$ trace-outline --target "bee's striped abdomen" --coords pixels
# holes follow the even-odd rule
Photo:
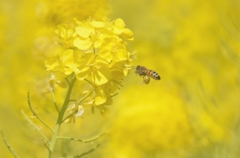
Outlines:
[[[153,79],[160,80],[160,77],[158,73],[152,70],[147,70],[146,75],[147,75],[153,78]]]

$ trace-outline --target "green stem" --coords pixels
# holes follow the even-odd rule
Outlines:
[[[49,127],[51,126],[49,126],[42,120],[40,116],[38,116],[38,115],[34,108],[32,107],[30,99],[30,95],[28,91],[28,104],[30,109],[33,114],[34,118],[35,117],[42,123],[52,132],[53,132],[51,128]]]
[[[59,157],[62,158],[80,158],[84,156],[87,157],[84,155],[87,155],[91,153],[97,149],[100,145],[101,144],[97,144],[96,146],[86,152],[83,153],[79,155],[71,156]]]
[[[59,110],[55,99],[54,92],[55,91],[51,91],[51,93],[54,104],[55,107],[59,114]]]
[[[69,78],[65,78],[68,84],[69,86],[70,84],[70,83],[68,79]]]
[[[45,133],[42,133],[40,128],[31,121],[31,119],[29,119],[29,118],[25,113],[22,109],[21,112],[30,125],[33,126],[36,131],[41,135],[44,140],[44,142],[47,142],[49,146],[49,141],[48,138],[43,134]]]
[[[89,80],[85,79],[84,80],[93,86],[93,85]]]
[[[1,129],[1,134],[4,142],[8,149],[12,154],[15,158],[19,158],[19,157],[13,149],[8,143],[4,135],[2,130]]]
[[[109,133],[110,131],[111,130],[107,131],[99,135],[89,139],[83,140],[85,139],[80,139],[69,137],[67,137],[59,136],[58,139],[66,139],[70,140],[77,141],[85,143],[90,143],[96,140]]]
[[[77,158],[79,158],[89,154],[96,150],[100,145],[101,144],[97,144],[96,146],[88,151],[83,153],[80,155],[74,156]]]
[[[56,143],[58,134],[60,130],[60,125],[61,127],[63,117],[66,109],[69,102],[72,90],[76,79],[75,76],[73,76],[71,81],[70,82],[68,90],[66,95],[65,100],[62,106],[60,111],[59,112],[58,118],[53,132],[52,138],[50,144],[49,158],[52,158]]]
[[[123,87],[123,85],[119,82],[115,80],[111,80],[116,83],[120,86]]]

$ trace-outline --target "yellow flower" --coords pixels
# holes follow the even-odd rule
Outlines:
[[[76,20],[77,25],[75,29],[76,34],[78,35],[73,42],[73,45],[79,49],[82,50],[86,50],[90,49],[97,48],[101,45],[102,42],[100,42],[104,39],[104,35],[99,31],[97,29],[103,28],[105,24],[104,22],[96,21],[85,21],[81,22]]]
[[[79,66],[77,73],[76,71],[76,77],[78,80],[82,80],[86,78],[87,78],[93,83],[97,85],[101,85],[106,83],[110,77],[111,76],[110,73],[109,65],[105,62],[97,59],[95,55],[92,55],[92,56],[88,62],[87,61],[86,65],[82,65],[81,69]]]
[[[103,58],[109,63],[118,62],[124,60],[124,61],[128,61],[130,56],[130,54],[127,50],[125,44],[116,42],[114,41],[113,40],[110,44],[106,45],[105,46],[103,49],[99,50],[99,56]]]
[[[67,76],[74,73],[78,81],[87,80],[94,89],[93,104],[101,110],[106,111],[104,106],[111,103],[112,96],[116,94],[116,90],[121,86],[121,82],[128,73],[131,66],[131,55],[126,46],[127,44],[126,40],[133,40],[133,35],[131,31],[125,27],[125,22],[121,19],[117,19],[114,21],[109,21],[107,18],[102,21],[97,21],[93,19],[83,20],[85,21],[79,21],[75,19],[75,24],[70,24],[68,25],[64,24],[58,25],[56,32],[59,37],[64,41],[64,51],[55,52],[46,59],[45,64],[48,71],[60,72]],[[82,111],[77,109],[79,115],[81,115]]]
[[[56,31],[55,29],[55,33],[59,36],[62,41],[60,42],[63,42],[65,46],[65,47],[70,48],[68,47],[72,47],[73,43],[72,45],[73,40],[76,35],[76,33],[75,33],[72,25],[63,24],[59,24],[61,25],[58,25]]]
[[[132,41],[134,39],[133,37],[133,33],[130,29],[126,28],[125,29],[125,24],[123,20],[119,18],[115,20],[114,23],[114,33],[118,35],[121,35],[119,36],[123,38],[123,39]]]
[[[115,77],[110,75],[110,68],[113,68],[113,65],[119,65],[118,63],[119,61],[121,66],[122,64],[121,71],[124,71],[124,66],[130,62],[130,54],[126,47],[127,43],[123,41],[124,39],[120,36],[124,34],[125,24],[122,19],[118,19],[112,22],[106,19],[103,21],[98,21],[90,19],[85,21],[81,21],[75,20],[76,24],[75,30],[71,27],[74,25],[68,26],[66,24],[58,25],[56,32],[61,38],[67,41],[71,41],[72,38],[72,45],[79,49],[80,53],[76,53],[76,51],[69,49],[62,53],[58,53],[50,55],[47,59],[45,63],[47,67],[47,70],[54,71],[58,71],[63,72],[66,76],[74,72],[75,72],[78,79],[81,80],[88,76],[93,83],[100,85],[106,83],[110,77]],[[132,33],[127,35],[132,36]],[[70,46],[71,44],[67,44]]]
[[[113,42],[114,41],[119,43],[123,40],[133,40],[133,35],[132,31],[127,28],[125,28],[125,25],[122,19],[118,19],[113,22],[114,23],[107,21],[109,20],[101,21],[97,21],[90,19],[86,21],[81,22],[76,20],[77,26],[75,30],[78,36],[75,39],[73,43],[74,46],[81,50],[85,50],[94,48],[105,47],[105,44],[108,44]]]
[[[72,49],[68,49],[63,52],[58,53],[55,53],[51,55],[45,60],[45,64],[47,68],[47,70],[54,71],[56,72],[57,71],[62,73],[66,75],[70,75],[76,67],[77,66],[74,62],[73,52],[75,52]]]
[[[123,61],[119,61],[117,62],[111,63],[110,68],[112,76],[113,76],[112,79],[116,81],[120,81],[129,74],[129,70],[133,68],[130,67],[132,67],[130,63],[130,61],[126,61],[122,60]]]
[[[77,37],[73,42],[73,45],[79,49],[81,50],[85,50],[90,49],[91,45],[92,47],[93,41],[91,40],[91,36],[95,34],[95,30],[93,26],[87,21],[83,21],[85,22],[78,22],[78,26],[75,29],[76,32],[78,36]]]

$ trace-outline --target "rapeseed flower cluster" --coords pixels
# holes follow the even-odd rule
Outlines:
[[[105,106],[112,103],[112,97],[116,94],[116,90],[121,86],[121,82],[126,75],[128,74],[131,67],[131,63],[132,59],[131,54],[127,49],[127,42],[133,40],[133,34],[131,30],[125,27],[125,22],[121,19],[117,19],[113,21],[106,19],[99,21],[89,18],[88,20],[80,21],[76,19],[74,24],[60,24],[55,31],[59,38],[58,44],[60,47],[46,58],[45,63],[47,70],[53,72],[58,72],[62,74],[66,77],[73,75],[80,81],[88,81],[85,83],[90,83],[91,87],[88,91],[86,99],[90,101],[84,100],[86,105],[91,104],[94,110],[95,107],[99,108],[102,114],[107,110]],[[75,102],[75,106],[71,106],[71,110],[76,108],[78,112],[77,117],[81,113],[83,108],[79,108],[80,104]],[[79,102],[83,104],[83,101]]]

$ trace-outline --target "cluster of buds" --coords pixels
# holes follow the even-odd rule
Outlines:
[[[121,82],[126,75],[128,74],[131,67],[132,55],[127,49],[127,42],[133,40],[133,34],[131,30],[125,27],[125,22],[121,19],[117,19],[113,21],[106,19],[102,21],[97,21],[93,19],[89,19],[84,21],[79,21],[75,19],[75,24],[61,24],[57,26],[56,33],[60,40],[58,43],[61,48],[51,54],[46,58],[45,63],[48,71],[55,72],[59,72],[66,76],[74,75],[78,81],[82,81],[84,80],[91,84],[91,89],[90,89],[80,94],[78,94],[84,98],[84,94],[88,94],[85,100],[75,102],[70,108],[71,112],[75,112],[78,117],[83,105],[92,105],[93,109],[97,106],[103,114],[106,110],[105,106],[112,104],[112,97],[116,94],[116,90],[121,86]]]

